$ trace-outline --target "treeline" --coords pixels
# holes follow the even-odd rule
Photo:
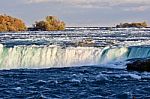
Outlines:
[[[65,28],[65,23],[57,18],[58,17],[52,16],[47,16],[44,20],[35,22],[33,25],[33,27],[29,28],[28,29],[24,22],[20,19],[12,17],[13,16],[4,15],[0,15],[0,32],[7,32],[12,31],[10,32],[15,31],[13,32],[22,31],[30,30],[35,31],[51,31],[64,30]],[[148,26],[146,22],[140,22],[142,23],[138,22],[140,23],[121,23],[118,25],[115,26],[118,28],[127,28],[134,27],[141,28],[146,27]]]
[[[127,28],[134,27],[139,28],[143,28],[148,26],[146,22],[140,22],[142,23],[139,22],[137,23],[121,23],[118,25],[115,26],[118,28]]]
[[[15,32],[20,31],[24,31],[28,30],[26,25],[25,24],[21,19],[15,18],[11,16],[5,15],[0,15],[0,32],[11,32],[9,31],[13,32],[11,31]],[[64,30],[65,28],[65,24],[64,22],[59,20],[57,17],[53,16],[47,16],[45,19],[45,20],[37,22],[35,22],[32,28],[33,31],[49,31],[60,30]]]

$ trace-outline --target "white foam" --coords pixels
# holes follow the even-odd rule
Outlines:
[[[78,48],[69,47],[65,49],[62,48],[57,46],[58,47],[41,47],[27,46],[29,47],[23,46],[16,46],[18,47],[10,48],[1,48],[0,59],[1,57],[0,63],[1,67],[0,68],[3,69],[7,69],[26,68],[49,68],[64,67],[79,66],[92,65],[96,65],[99,63],[99,59],[101,51],[101,49],[97,48],[92,48],[86,47],[88,48],[76,47]]]
[[[134,74],[129,74],[130,77],[136,79],[140,80],[141,78],[141,76]]]
[[[63,67],[82,66],[89,66],[93,65],[105,67],[114,68],[125,68],[126,61],[124,61],[128,59],[141,58],[145,58],[150,57],[150,48],[148,47],[133,47],[129,48],[125,47],[119,48],[112,48],[108,47],[104,48],[88,47],[72,47],[62,48],[58,46],[47,46],[39,47],[32,45],[34,46],[17,46],[13,48],[0,47],[0,69],[9,69],[28,68],[37,68],[35,69],[44,68],[54,68]]]

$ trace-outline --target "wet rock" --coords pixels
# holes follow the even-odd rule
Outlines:
[[[150,59],[145,59],[143,60],[137,60],[131,63],[128,63],[127,66],[127,70],[131,70],[140,71],[146,71],[150,72]]]
[[[76,42],[75,46],[86,47],[91,47],[95,46],[95,44],[94,40],[90,39],[84,39],[84,40],[77,42]]]

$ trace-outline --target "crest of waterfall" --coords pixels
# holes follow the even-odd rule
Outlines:
[[[75,47],[77,48],[70,47],[63,49],[65,48],[57,47],[40,47],[28,46],[30,47],[24,46],[18,46],[13,48],[9,48],[1,47],[0,50],[0,64],[1,68],[38,68],[42,68],[59,67],[75,66],[90,65],[98,64],[99,60],[99,56],[101,52],[101,49],[97,48],[89,48]]]
[[[127,47],[113,48],[107,47],[103,48],[89,47],[68,47],[64,48],[57,46],[50,47],[50,46],[41,47],[37,46],[17,46],[10,48],[5,47],[2,45],[0,45],[0,69],[8,69],[27,68],[54,68],[61,67],[80,66],[98,65],[103,64],[114,63],[118,61],[124,61],[128,59],[141,58],[145,58],[150,57],[150,47]]]

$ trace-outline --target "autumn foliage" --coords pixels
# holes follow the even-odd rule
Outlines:
[[[6,32],[15,31],[13,32],[20,31],[25,31],[27,29],[23,21],[19,19],[9,16],[5,15],[0,15],[0,32]]]
[[[64,22],[59,20],[57,17],[53,16],[47,16],[44,21],[35,22],[34,27],[35,30],[48,31],[62,30],[66,29],[65,28],[65,23]]]
[[[126,28],[135,27],[140,28],[147,27],[147,23],[145,22],[140,22],[142,23],[138,22],[140,23],[120,23],[120,25],[115,26],[118,28]]]

